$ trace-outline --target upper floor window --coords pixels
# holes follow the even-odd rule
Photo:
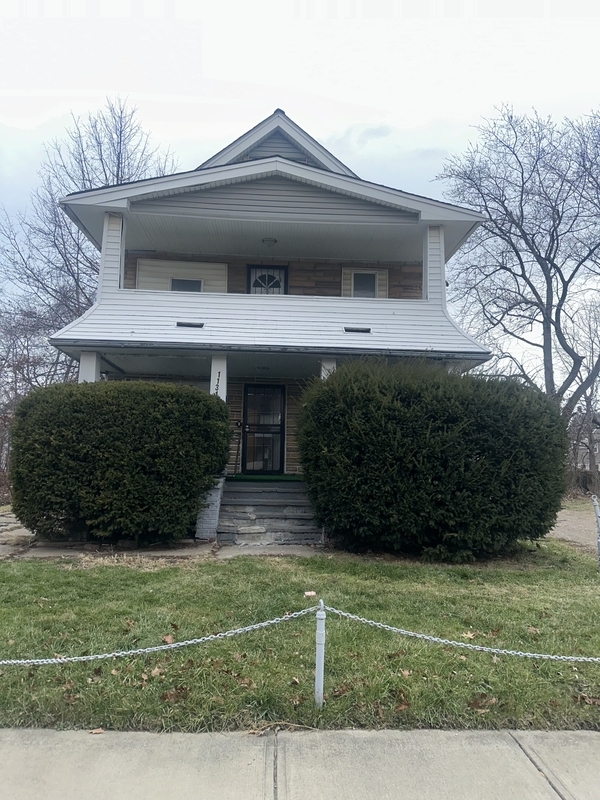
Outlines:
[[[342,297],[369,298],[388,298],[388,269],[384,268],[378,268],[358,267],[342,267]]]
[[[287,271],[286,267],[274,267],[250,266],[248,269],[248,292],[254,294],[283,294],[287,293]]]
[[[354,297],[373,298],[377,297],[377,272],[353,272],[352,294]]]

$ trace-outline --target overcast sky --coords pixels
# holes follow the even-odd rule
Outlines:
[[[180,168],[190,170],[279,107],[363,178],[429,196],[442,197],[443,185],[432,182],[448,154],[461,151],[476,134],[472,127],[504,102],[521,111],[536,110],[556,117],[581,115],[600,107],[597,44],[600,38],[600,2],[588,0],[266,0],[0,0],[0,200],[11,212],[26,204],[43,151],[43,142],[60,135],[69,121],[69,111],[82,115],[103,105],[106,96],[124,96],[137,106],[143,126],[151,131],[154,142],[170,146],[179,158]]]

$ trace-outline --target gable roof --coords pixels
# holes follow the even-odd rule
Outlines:
[[[276,109],[274,113],[199,166],[199,170],[277,156],[335,173],[355,177],[359,177],[289,118],[282,109]]]

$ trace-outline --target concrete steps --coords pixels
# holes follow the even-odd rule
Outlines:
[[[217,529],[217,541],[225,543],[250,544],[283,543],[296,544],[317,543],[322,541],[322,531],[314,523],[314,513],[307,496],[304,484],[300,481],[238,481],[225,482]]]

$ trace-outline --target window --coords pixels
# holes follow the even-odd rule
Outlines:
[[[258,267],[250,266],[248,272],[248,292],[252,294],[287,294],[286,267]]]
[[[352,296],[356,297],[371,298],[377,297],[377,272],[367,272],[363,273],[359,272],[354,272],[353,275],[352,292]]]
[[[388,270],[385,268],[371,268],[366,265],[351,267],[342,267],[341,296],[345,297],[368,298],[388,298]]]
[[[191,279],[171,278],[171,291],[188,292],[202,292],[202,279]]]

